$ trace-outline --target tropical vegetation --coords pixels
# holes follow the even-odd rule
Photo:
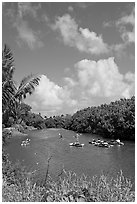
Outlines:
[[[18,87],[13,79],[13,75],[15,70],[14,63],[14,59],[13,54],[10,48],[6,45],[5,45],[3,50],[2,53],[2,114],[3,124],[6,126],[10,117],[12,117],[17,124],[18,120],[18,116],[19,110],[21,107],[22,100],[27,97],[25,96],[28,94],[32,94],[35,89],[35,87],[39,84],[40,78],[40,76],[37,76],[29,75],[23,78],[20,83]]]
[[[85,133],[99,134],[105,137],[113,138],[117,138],[129,140],[134,140],[135,138],[135,98],[134,96],[130,98],[132,99],[121,99],[117,101],[113,102],[109,104],[102,104],[101,106],[93,107],[89,107],[82,110],[78,111],[74,114],[72,116],[68,115],[64,116],[63,115],[50,117],[45,119],[45,123],[47,128],[52,127],[58,128],[63,128],[71,130],[78,132]]]

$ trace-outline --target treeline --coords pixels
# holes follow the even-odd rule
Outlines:
[[[109,105],[105,104],[97,107],[89,107],[85,109],[79,111],[75,113],[72,117],[72,123],[70,127],[70,129],[78,132],[89,133],[94,133],[102,135],[105,137],[115,138],[128,139],[134,139],[135,137],[135,98],[134,96],[130,99],[121,99],[117,101],[113,102],[112,101]]]
[[[104,137],[112,138],[117,139],[117,138],[129,140],[135,140],[135,95],[130,99],[121,99],[117,101],[95,107],[89,107],[85,109],[78,111],[72,116],[68,114],[59,116],[47,117],[42,117],[40,113],[38,114],[33,113],[30,106],[26,104],[22,103],[18,108],[18,112],[16,114],[18,121],[13,118],[15,117],[11,116],[7,120],[6,126],[14,126],[15,122],[24,126],[32,126],[38,129],[51,128],[62,128],[75,131],[81,133],[89,133],[102,135]]]
[[[134,140],[135,138],[135,96],[134,96],[130,99],[121,99],[117,101],[113,102],[109,104],[105,104],[95,107],[89,107],[85,109],[78,111],[73,115],[63,115],[59,116],[47,117],[45,115],[44,119],[40,114],[35,114],[30,111],[30,110],[26,108],[26,110],[29,110],[25,115],[24,119],[22,119],[25,123],[25,124],[29,126],[33,126],[38,129],[49,128],[63,128],[81,133],[86,133],[99,134],[105,137],[112,138],[117,138],[130,140]]]
[[[130,99],[121,99],[117,101],[113,102],[109,104],[104,104],[100,106],[94,107],[89,107],[85,109],[78,111],[72,116],[68,115],[64,116],[57,116],[51,117],[46,119],[45,122],[46,127],[51,127],[60,128],[60,127],[78,132],[85,133],[92,133],[99,134],[105,137],[116,138],[131,140],[135,140],[135,96],[134,96]]]

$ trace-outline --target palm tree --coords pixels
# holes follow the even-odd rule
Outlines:
[[[14,64],[14,60],[13,55],[10,49],[6,44],[2,52],[2,105],[3,119],[5,115],[9,115],[11,112],[16,118],[16,110],[18,106],[27,95],[28,94],[32,94],[35,89],[36,86],[40,84],[39,83],[41,77],[40,75],[38,76],[30,75],[22,79],[20,85],[17,87],[13,79],[13,75],[15,70]]]

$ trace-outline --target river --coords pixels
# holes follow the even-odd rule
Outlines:
[[[76,141],[74,137],[76,134],[75,132],[62,129],[54,129],[50,128],[52,129],[37,130],[29,132],[28,136],[16,136],[12,138],[6,148],[10,158],[13,162],[20,161],[21,164],[26,167],[28,171],[34,172],[42,178],[45,174],[48,164],[47,160],[51,155],[52,157],[50,161],[49,171],[51,176],[55,178],[60,174],[63,167],[67,170],[75,171],[78,175],[82,175],[82,173],[89,176],[99,175],[103,173],[107,174],[111,176],[115,177],[118,172],[123,171],[123,175],[132,180],[133,184],[135,181],[135,142],[124,141],[124,146],[115,146],[108,148],[103,148],[94,146],[88,143],[88,141],[93,139],[102,138],[96,135],[86,134],[81,134],[80,138],[80,142],[85,144],[83,148],[70,147],[68,143]],[[30,139],[30,144],[27,146],[21,146],[21,142],[28,138]],[[63,139],[59,139],[59,133],[63,134]]]

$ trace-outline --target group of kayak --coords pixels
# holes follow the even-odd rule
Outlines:
[[[125,144],[118,139],[116,140],[104,141],[99,139],[97,140],[93,139],[92,141],[89,141],[89,144],[93,144],[95,146],[99,147],[103,147],[108,148],[115,145],[123,145]],[[83,147],[85,145],[83,144],[82,144],[78,141],[71,143],[68,144],[71,146],[79,147]]]
[[[22,141],[21,144],[21,146],[28,146],[30,143],[30,139],[26,138],[28,139]]]
[[[124,145],[124,143],[120,141],[120,139],[115,140],[105,141],[99,139],[97,140],[93,139],[92,141],[89,141],[89,144],[93,144],[95,146],[102,147],[106,147],[106,148],[116,145]]]
[[[89,141],[89,144],[93,144],[95,146],[99,147],[103,147],[108,148],[115,145],[124,145],[124,143],[119,140],[121,139],[107,141],[98,139],[97,140],[93,139],[92,141]],[[82,134],[77,134],[74,136],[76,139],[76,141],[72,143],[69,143],[69,146],[79,147],[83,147],[85,145],[79,142],[79,136]],[[59,132],[59,138],[62,139],[63,137]]]

